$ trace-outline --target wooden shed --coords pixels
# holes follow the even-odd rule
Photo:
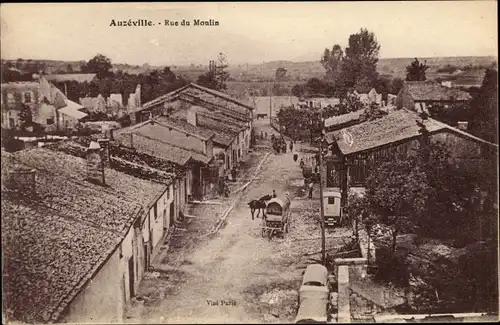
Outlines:
[[[498,146],[456,128],[430,118],[423,121],[417,113],[404,109],[393,112],[379,119],[366,122],[326,134],[331,155],[325,161],[326,166],[324,175],[326,187],[331,188],[341,188],[344,203],[349,187],[363,187],[366,179],[370,172],[382,159],[393,156],[398,153],[413,154],[418,147],[422,136],[419,131],[420,127],[416,122],[421,122],[426,126],[431,141],[445,144],[450,151],[453,162],[458,166],[468,169],[496,168],[496,162],[498,154]]]

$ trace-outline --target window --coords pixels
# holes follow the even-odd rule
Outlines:
[[[7,103],[10,104],[14,104],[15,102],[15,97],[13,93],[7,93]]]
[[[31,92],[24,92],[24,101],[22,102],[27,103],[31,103],[32,101],[32,99]]]
[[[171,186],[169,186],[169,188],[167,190],[167,200],[170,200],[170,194]]]
[[[157,204],[154,204],[154,208],[153,206],[154,210],[154,219],[156,220],[158,216],[157,209],[158,211],[157,206]]]
[[[335,204],[335,197],[328,197],[328,204],[331,205]]]
[[[46,124],[49,125],[53,125],[54,123],[54,118],[49,118],[46,120]]]

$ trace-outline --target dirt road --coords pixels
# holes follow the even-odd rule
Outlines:
[[[302,175],[298,163],[294,163],[291,153],[278,155],[272,154],[262,167],[257,179],[250,184],[241,201],[230,214],[226,225],[216,237],[206,239],[195,249],[183,255],[183,261],[178,269],[171,272],[152,275],[142,283],[139,295],[149,298],[132,304],[127,312],[128,317],[127,321],[146,323],[156,322],[167,323],[259,323],[292,322],[296,312],[297,294],[300,284],[302,271],[307,263],[310,263],[304,253],[317,251],[320,245],[318,240],[302,240],[308,234],[312,237],[320,236],[317,223],[311,215],[311,211],[319,210],[316,200],[295,199]],[[261,237],[261,219],[252,220],[247,202],[271,193],[274,188],[279,196],[289,192],[292,198],[292,221],[289,233],[283,239],[275,238],[270,241]],[[340,245],[342,238],[332,238],[327,244],[332,245]],[[345,231],[336,230],[340,237],[344,236]]]

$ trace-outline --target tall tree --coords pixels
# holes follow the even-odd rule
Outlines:
[[[286,78],[287,70],[284,68],[281,67],[277,69],[275,75],[276,81],[281,81],[285,79]]]
[[[353,87],[364,79],[369,80],[373,86],[375,85],[378,75],[376,70],[380,46],[373,32],[369,32],[366,28],[362,28],[358,33],[350,35],[347,48],[345,50],[345,56],[342,67],[347,86]]]
[[[215,74],[214,74],[210,71],[206,72],[206,73],[199,76],[196,83],[201,86],[212,89],[217,90],[218,88],[217,80],[215,78]]]
[[[415,59],[410,65],[406,67],[407,74],[406,75],[406,81],[425,81],[426,79],[426,71],[430,68],[426,65],[426,61],[424,61],[424,63],[419,62],[417,58],[415,58]]]
[[[470,132],[486,140],[493,142],[498,143],[498,72],[494,69],[487,69],[483,81],[482,85],[479,91],[472,101],[471,105],[474,111],[473,117],[470,122]]]
[[[326,75],[327,79],[334,81],[340,71],[342,62],[344,56],[344,52],[339,44],[335,44],[331,49],[333,50],[325,49],[323,56],[321,58],[321,63],[326,71]]]
[[[96,73],[99,79],[103,78],[108,77],[112,68],[112,64],[110,59],[105,56],[101,54],[98,54],[87,63],[82,66],[82,71],[88,73]]]
[[[224,53],[220,52],[218,56],[218,63],[216,67],[215,78],[217,82],[217,86],[218,90],[226,90],[227,88],[226,82],[229,78],[230,74],[228,73],[226,69],[228,68],[227,57]]]
[[[67,64],[67,69],[66,69],[68,73],[72,73],[73,72],[73,68],[71,64]]]

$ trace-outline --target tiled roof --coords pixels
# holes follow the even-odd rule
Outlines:
[[[346,155],[372,149],[395,142],[416,137],[420,135],[419,130],[420,128],[415,121],[422,121],[417,113],[404,109],[400,110],[394,111],[383,117],[376,120],[366,122],[342,129],[342,130],[327,133],[326,138],[329,143],[336,142],[343,154]],[[472,140],[487,144],[494,145],[488,142],[436,120],[428,118],[424,123],[429,132],[433,132],[445,130],[457,133],[467,137]]]
[[[208,130],[200,129],[184,120],[177,118],[171,118],[164,116],[160,116],[153,119],[153,120],[165,126],[173,128],[202,139],[207,140],[214,136],[214,133]]]
[[[80,111],[78,110],[84,108],[83,106],[69,100],[66,100],[66,104],[68,105],[58,110],[59,112],[70,116],[77,119],[81,119],[87,116],[87,114]]]
[[[55,83],[64,82],[75,81],[79,83],[90,82],[96,78],[96,74],[52,74],[48,75],[44,75],[45,78],[50,81],[57,82]]]
[[[202,149],[194,144],[192,136],[191,138],[188,134],[169,134],[168,127],[165,126],[159,123],[155,123],[146,125],[133,131],[134,134],[140,135],[161,141],[162,142],[167,143],[171,145],[190,152],[194,155],[196,154],[203,155]]]
[[[138,134],[133,132],[133,142],[132,147],[139,152],[169,161],[184,166],[193,155],[190,151],[181,149],[156,139]],[[115,139],[123,145],[129,147],[130,145],[130,133],[128,134],[122,134],[114,137]]]
[[[166,186],[135,178],[109,169],[105,170],[106,186],[96,185],[86,180],[86,163],[84,159],[42,148],[37,148],[9,154],[2,152],[2,240],[4,271],[3,279],[6,308],[14,318],[27,322],[40,322],[57,321],[60,314],[120,243],[133,222],[144,211],[143,206],[150,205],[150,200],[164,190]],[[9,194],[4,182],[7,170],[21,167],[36,170],[36,195],[29,197],[24,193],[20,195]]]
[[[325,127],[329,127],[338,126],[348,123],[358,121],[363,113],[365,112],[365,109],[359,109],[359,110],[345,114],[343,114],[325,119]],[[393,110],[393,106],[392,105],[388,105],[386,106],[380,107],[380,111],[381,110],[388,113]]]
[[[115,135],[115,139],[123,146],[130,147],[130,134],[133,133],[133,148],[139,152],[172,162],[181,166],[184,166],[191,159],[204,163],[208,163],[211,159],[203,154],[180,147],[178,143],[171,143],[172,139],[166,139],[161,133],[155,132],[155,129],[140,127],[127,132],[123,132]],[[142,126],[148,126],[147,124]]]
[[[39,84],[38,82],[11,82],[7,83],[1,83],[1,88],[10,89],[16,88],[17,89],[33,89],[38,88]]]
[[[471,96],[466,92],[459,89],[446,87],[436,82],[432,81],[406,81],[404,86],[413,99],[417,101],[447,101],[456,100],[463,101],[470,100]]]
[[[144,154],[139,153],[127,148],[118,146],[114,140],[110,144],[110,168],[123,173],[139,178],[158,183],[167,185],[171,184],[174,179],[184,175],[183,167],[162,159],[154,159],[154,156],[144,156]],[[86,150],[89,146],[89,141],[81,141],[83,136],[76,141],[70,140],[55,142],[44,147],[52,150],[59,151],[81,158],[85,158]]]
[[[376,120],[362,123],[337,131],[332,132],[327,134],[328,143],[336,140],[339,147],[343,154],[348,154],[366,150],[408,138],[414,137],[419,135],[419,127],[415,121],[420,119],[417,114],[404,109],[402,109]],[[443,126],[436,123],[432,119],[428,119],[425,124],[429,132],[435,131],[443,128]]]
[[[210,89],[191,83],[191,84],[164,95],[144,104],[138,111],[151,108],[166,102],[181,98],[201,106],[206,105],[212,105],[223,112],[225,114],[231,115],[235,118],[247,121],[252,119],[248,116],[249,110],[253,110],[253,107],[237,100],[223,93]]]
[[[254,107],[236,99],[224,93],[208,88],[207,88],[193,83],[189,84],[193,87],[206,92],[213,94],[213,95],[224,99],[228,101],[233,102],[238,105],[241,106],[245,107],[248,109],[252,110],[255,108]]]
[[[224,115],[219,112],[197,112],[196,114],[200,116],[206,117],[219,122],[224,123],[224,124],[238,132],[239,132],[245,129],[249,128],[247,124],[243,122],[234,119],[230,117]]]
[[[325,119],[325,127],[337,126],[342,124],[351,122],[352,121],[359,120],[360,116],[364,113],[364,109],[363,109],[352,112],[332,117]]]
[[[197,124],[201,127],[209,129],[215,132],[214,142],[222,145],[227,147],[235,140],[239,133],[242,129],[228,123],[223,123],[213,119],[201,114],[197,114]]]

